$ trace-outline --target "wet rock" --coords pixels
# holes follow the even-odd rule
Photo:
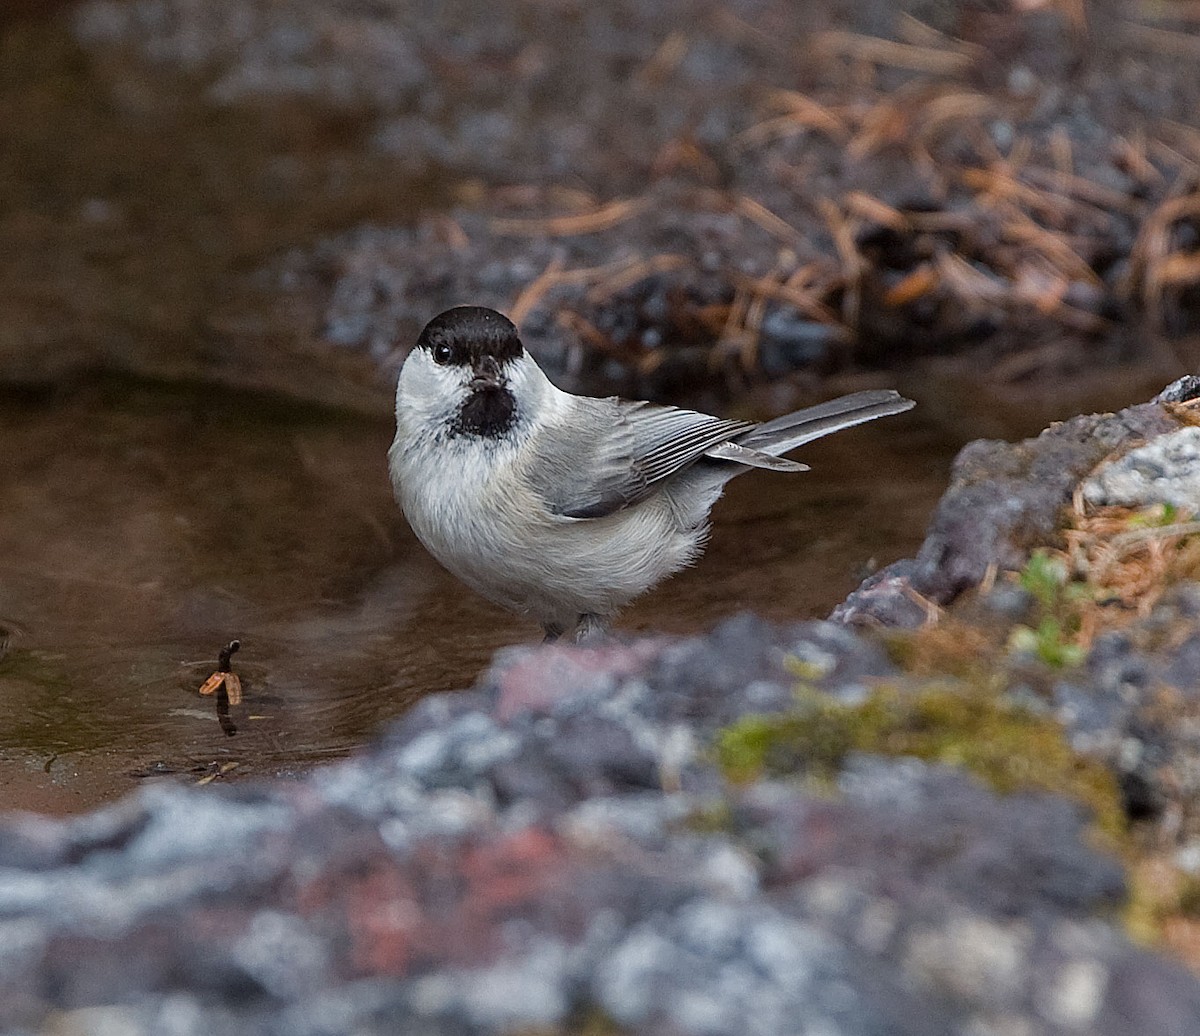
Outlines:
[[[870,578],[833,612],[833,619],[851,625],[915,628],[941,617],[932,604],[948,606],[951,617],[974,625],[992,644],[982,662],[993,672],[1004,672],[1009,695],[1023,684],[1010,633],[1017,622],[1029,629],[1048,619],[1056,636],[1064,636],[1070,619],[1046,610],[1033,593],[1002,575],[1024,567],[1034,547],[1063,547],[1064,512],[1078,488],[1090,507],[1142,508],[1165,502],[1189,515],[1200,507],[1195,471],[1200,442],[1197,428],[1184,426],[1157,404],[1145,404],[1114,414],[1074,418],[1017,445],[983,441],[967,447],[956,462],[951,485],[934,514],[927,539],[916,559],[897,562]],[[1200,838],[1200,695],[1200,637],[1196,632],[1200,593],[1193,562],[1175,573],[1136,572],[1154,591],[1140,606],[1123,603],[1105,581],[1079,586],[1095,610],[1108,609],[1120,618],[1096,616],[1108,628],[1079,651],[1079,665],[1064,674],[1040,674],[1041,690],[1022,690],[1026,704],[1052,708],[1073,749],[1083,757],[1099,760],[1117,778],[1127,816],[1150,825],[1167,845]],[[1002,574],[993,589],[955,607],[955,598],[981,581],[989,567]],[[1192,525],[1161,525],[1163,543],[1185,544]],[[1114,535],[1152,537],[1160,528],[1136,523]],[[1186,379],[1165,391],[1171,402],[1190,391]],[[1155,585],[1154,578],[1174,581]]]
[[[877,646],[841,626],[815,622],[785,630],[742,617],[705,638],[511,653],[472,691],[427,699],[365,755],[288,784],[218,788],[155,787],[112,809],[73,821],[0,820],[0,1028],[39,1028],[52,1017],[59,1030],[203,1033],[395,1031],[495,1033],[526,1029],[572,1031],[589,1018],[637,1032],[773,1034],[827,1029],[862,1036],[984,1031],[999,1020],[1028,1032],[1126,1033],[1173,1034],[1179,1021],[1200,1022],[1200,983],[1172,964],[1132,945],[1110,921],[1124,893],[1119,864],[1089,844],[1078,808],[1047,793],[998,796],[962,772],[920,762],[858,755],[846,761],[835,797],[780,779],[730,786],[706,746],[728,721],[787,706],[796,681],[832,700],[860,701],[865,684],[896,673]]]
[[[943,616],[929,602],[948,605],[951,620],[971,624],[985,646],[979,664],[1003,674],[1010,697],[1018,687],[1027,706],[1051,707],[1075,753],[1101,762],[1119,784],[1124,812],[1166,845],[1192,844],[1200,835],[1200,696],[1200,638],[1195,631],[1200,610],[1190,515],[1200,507],[1195,471],[1200,442],[1196,427],[1179,425],[1165,407],[1147,403],[1115,414],[1075,418],[1021,444],[976,443],[964,450],[955,466],[953,483],[933,516],[929,536],[916,559],[898,562],[868,580],[835,611],[833,618],[848,624],[914,627]],[[1080,520],[1109,521],[1109,543],[1164,547],[1147,552],[1141,568],[1131,561],[1128,577],[1147,588],[1142,601],[1121,599],[1119,582],[1102,558],[1094,572],[1080,560],[1076,588],[1088,602],[1092,620],[1105,630],[1078,647],[1076,657],[1044,655],[1042,671],[1027,686],[1015,656],[1014,624],[1049,632],[1051,646],[1068,643],[1074,617],[1012,580],[1012,571],[1024,567],[1034,547],[1062,548],[1067,506],[1078,489],[1089,508],[1119,508],[1112,516],[1088,510]],[[1184,512],[1180,523],[1167,514],[1160,525],[1141,521],[1139,509],[1165,503]],[[953,604],[962,591],[979,583],[990,566],[1000,574],[993,590]],[[1158,397],[1174,405],[1191,393],[1191,381],[1184,378]],[[1177,568],[1153,566],[1158,556],[1180,559]],[[1087,535],[1085,526],[1076,523],[1076,535]]]

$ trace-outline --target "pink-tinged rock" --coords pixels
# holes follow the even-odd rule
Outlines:
[[[498,718],[504,723],[520,712],[543,713],[550,711],[565,698],[600,694],[610,690],[617,680],[642,672],[667,641],[664,637],[625,643],[615,641],[596,646],[550,645],[502,653],[490,675],[500,691],[496,712]]]
[[[402,860],[382,849],[340,857],[300,886],[287,906],[345,950],[343,965],[348,977],[407,977],[427,967],[480,965],[504,953],[504,925],[515,917],[536,918],[550,930],[575,934],[585,926],[586,914],[577,891],[593,864],[548,831],[536,827],[466,842],[427,840]]]

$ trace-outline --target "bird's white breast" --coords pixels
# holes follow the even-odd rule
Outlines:
[[[569,420],[569,413],[553,398],[516,436],[495,441],[469,437],[443,438],[408,432],[401,423],[391,454],[391,471],[398,499],[417,537],[446,568],[482,595],[510,609],[548,623],[572,624],[580,614],[608,615],[696,557],[705,531],[684,526],[671,499],[662,494],[601,519],[575,520],[551,514],[525,474],[542,449],[553,449],[555,421]]]

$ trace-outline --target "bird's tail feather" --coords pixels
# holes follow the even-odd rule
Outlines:
[[[759,450],[751,449],[733,442],[724,442],[706,451],[705,456],[712,459],[727,460],[752,467],[763,468],[776,471],[797,472],[810,470],[808,465],[783,458]]]
[[[913,401],[901,396],[893,390],[867,390],[834,399],[775,419],[758,426],[734,439],[737,445],[746,449],[774,456],[778,456],[806,443],[849,427],[909,410],[915,405]]]

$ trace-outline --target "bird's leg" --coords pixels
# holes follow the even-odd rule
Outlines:
[[[579,621],[575,634],[576,643],[587,644],[594,643],[602,640],[608,635],[608,628],[611,620],[607,617],[594,614],[583,614],[579,616]]]
[[[564,626],[554,623],[543,624],[544,634],[543,644],[552,643],[558,640],[564,634]]]

